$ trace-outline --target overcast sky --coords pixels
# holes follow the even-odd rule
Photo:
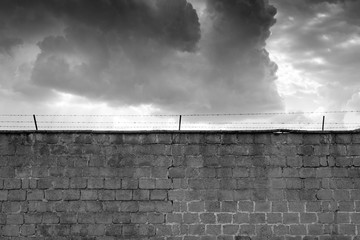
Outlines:
[[[360,103],[360,0],[239,0],[26,0],[0,0],[0,109],[2,114],[36,113],[41,114],[138,114],[161,113],[169,114],[192,113],[222,113],[357,110]]]

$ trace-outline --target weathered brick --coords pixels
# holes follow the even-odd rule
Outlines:
[[[104,181],[104,189],[120,189],[122,185],[121,180],[122,179],[114,178],[106,178]]]
[[[346,148],[348,155],[353,156],[359,156],[360,154],[360,144],[350,144],[352,145],[347,145]]]
[[[55,213],[44,213],[42,216],[42,223],[47,224],[55,224],[59,223],[60,219],[58,215]]]
[[[41,223],[41,222],[43,218],[43,214],[41,213],[28,213],[24,215],[24,223],[29,224],[36,224]]]
[[[24,218],[22,214],[10,214],[6,216],[6,221],[7,225],[20,225],[24,223]]]
[[[32,225],[25,224],[27,225],[22,225],[20,228],[20,232],[22,236],[30,236],[35,234],[35,229],[36,231],[35,225],[32,224]]]
[[[99,212],[97,213],[96,213],[94,217],[95,223],[107,224],[111,224],[113,219],[113,213],[105,212]]]
[[[333,178],[330,183],[330,187],[334,189],[352,189],[354,184],[353,183],[352,179],[344,178]]]
[[[274,234],[277,236],[283,236],[287,234],[289,234],[289,226],[283,225],[276,225],[272,228],[274,229]]]
[[[131,222],[131,213],[127,212],[123,212],[119,213],[113,213],[113,223],[116,224],[123,223],[121,224],[126,224]]]
[[[171,201],[153,201],[155,205],[155,211],[165,213],[174,211],[173,210],[173,205]]]
[[[88,235],[93,236],[103,236],[105,235],[106,227],[104,224],[89,224],[87,228]]]
[[[346,145],[343,145],[337,144],[335,145],[331,145],[330,148],[330,154],[333,156],[346,156],[347,152]]]
[[[188,211],[191,212],[204,212],[205,208],[205,204],[202,200],[201,202],[189,202],[188,205]]]
[[[360,213],[351,213],[350,218],[351,216],[351,223],[358,224],[360,223]]]
[[[296,225],[290,225],[290,234],[293,235],[305,235],[307,234],[306,230],[306,226],[304,225],[298,225],[294,224]]]
[[[233,175],[231,175],[235,178],[242,178],[247,177],[249,176],[249,172],[247,168],[234,168],[232,172]]]
[[[250,223],[254,224],[265,223],[266,216],[265,213],[250,213]]]
[[[267,201],[258,201],[256,202],[255,203],[255,212],[270,212],[271,206],[271,202]]]
[[[306,144],[312,144],[317,145],[315,144],[320,144],[320,142],[321,138],[319,134],[304,134],[303,137],[303,143]]]
[[[334,158],[335,162],[335,166],[340,167],[348,167],[352,165],[352,157],[336,157]]]
[[[238,208],[237,207],[238,202],[234,201],[222,201],[221,204],[221,211],[224,212],[236,212]]]
[[[7,200],[14,201],[24,201],[26,198],[26,191],[24,190],[8,190]]]
[[[0,201],[6,201],[8,196],[8,191],[6,190],[0,190]]]
[[[70,188],[75,188],[82,189],[86,188],[87,184],[87,180],[84,178],[76,177],[78,178],[71,178],[70,181]]]
[[[18,225],[12,225],[8,224],[10,225],[6,225],[2,227],[2,231],[1,231],[3,236],[7,237],[14,236],[19,236],[20,232],[20,226]]]
[[[147,218],[149,223],[152,224],[157,224],[164,223],[165,219],[164,213],[148,213]]]
[[[115,195],[115,199],[118,200],[131,200],[132,198],[132,190],[116,190]],[[110,194],[105,194],[109,196],[107,197],[112,197],[111,194],[112,196],[111,192]],[[114,200],[112,199],[106,199],[109,200]],[[105,196],[106,195],[102,196],[105,197]]]
[[[303,223],[313,223],[317,222],[317,217],[316,213],[300,213],[300,222]]]
[[[218,213],[216,214],[217,220],[217,222],[220,223],[224,224],[228,223],[232,223],[232,214],[230,213]]]
[[[182,217],[183,217],[182,222],[186,224],[191,224],[198,223],[200,222],[199,215],[196,213],[184,213]],[[178,216],[173,215],[172,219],[176,219],[176,222],[181,222],[181,218],[180,220]],[[173,221],[174,223],[174,220]]]
[[[329,156],[330,154],[330,145],[326,144],[321,144],[323,145],[315,145],[314,148],[314,155],[319,156]]]
[[[150,193],[150,199],[153,200],[166,200],[167,198],[167,191],[165,190],[151,190]]]
[[[321,178],[332,177],[332,169],[327,167],[323,167],[321,168],[317,168],[316,171],[316,176],[317,178]]]
[[[151,168],[151,177],[154,178],[167,178],[168,176],[168,168],[164,167],[155,167]]]
[[[155,189],[155,179],[139,179],[139,188],[142,189]]]
[[[101,200],[115,200],[115,190],[98,190],[98,199]]]
[[[266,193],[267,199],[273,201],[279,201],[284,199],[285,197],[285,192],[283,190],[279,189],[274,189],[271,191],[267,191],[264,189],[260,189],[259,193]],[[265,198],[264,197],[258,198],[253,197],[257,200],[265,200]]]
[[[339,189],[335,189],[337,190],[333,190],[334,196],[334,200],[339,201],[349,201],[350,199],[350,192],[349,190]]]
[[[253,212],[254,210],[254,202],[250,201],[238,201],[238,210],[241,212]]]
[[[61,177],[57,178],[53,178],[52,180],[52,184],[55,189],[64,189],[69,188],[69,178]]]
[[[250,225],[245,224],[243,225],[242,225],[239,231],[239,234],[247,236],[255,235],[255,225],[249,224]]]
[[[205,211],[208,212],[219,212],[221,208],[220,203],[221,202],[215,201],[205,201]]]
[[[266,218],[268,223],[271,224],[276,224],[281,223],[283,222],[282,213],[266,213]]]
[[[338,227],[338,233],[344,235],[355,235],[356,229],[356,225],[352,224],[339,224]]]
[[[171,189],[172,187],[172,183],[171,179],[156,179],[155,182],[155,188],[158,189]],[[141,183],[141,178],[140,181]]]
[[[286,180],[282,178],[274,178],[276,179],[271,179],[270,182],[270,187],[276,189],[282,189],[286,188]]]
[[[354,190],[350,190],[351,200],[360,200],[360,190],[356,190],[358,189]]]
[[[334,213],[326,212],[328,213],[320,213],[316,214],[318,215],[318,222],[321,223],[333,223],[334,221]]]
[[[37,187],[40,189],[46,189],[53,188],[53,184],[52,179],[46,178],[42,178],[38,180]]]
[[[317,200],[316,196],[317,192],[315,189],[310,189],[306,190],[300,190],[299,193],[300,200],[304,200],[311,201]]]
[[[326,189],[322,189],[318,191],[317,191],[316,195],[317,199],[322,200],[329,200],[333,199],[333,191],[331,190]]]
[[[21,179],[4,179],[3,184],[3,188],[6,189],[20,189],[21,187]]]
[[[338,212],[336,213],[335,214],[335,218],[338,224],[339,223],[350,223],[350,213]]]
[[[323,229],[323,225],[319,224],[311,224],[309,225],[308,226],[308,234],[311,235],[322,235],[324,233]]]
[[[348,177],[348,170],[345,168],[333,168],[332,171],[332,177],[339,178],[344,177]]]
[[[87,181],[87,188],[92,189],[102,189],[104,186],[104,179],[102,178],[89,178]]]
[[[283,213],[283,223],[286,224],[290,224],[299,223],[299,213]]]
[[[303,188],[301,179],[297,178],[287,178],[286,181],[286,188],[289,189],[299,189]]]
[[[28,190],[27,193],[27,200],[43,200],[45,198],[44,193],[44,191],[42,190]]]
[[[297,151],[298,155],[305,156],[310,156],[314,155],[314,146],[310,145],[301,145],[297,147],[299,148],[298,149]]]
[[[296,177],[294,178],[296,178],[300,176],[299,173],[299,172],[301,168],[283,168],[283,171],[282,176],[288,178]]]
[[[355,207],[355,205],[354,201],[342,201],[338,202],[338,210],[344,212],[353,212]]]
[[[275,201],[273,202],[272,203],[272,212],[288,212],[288,206],[287,202],[283,201]]]
[[[167,225],[157,225],[156,228],[156,236],[171,236],[172,234],[172,230],[171,226]]]
[[[285,199],[289,201],[300,201],[300,191],[296,189],[294,191],[294,189],[292,190],[286,190],[285,193]]]
[[[308,178],[315,177],[316,175],[315,169],[313,168],[301,168],[299,173],[301,178]]]
[[[124,189],[138,189],[139,183],[137,179],[133,179],[125,178],[127,179],[122,179],[121,182],[121,188]]]
[[[320,179],[312,178],[308,178],[303,180],[304,188],[307,189],[319,189],[320,187]]]
[[[207,224],[209,225],[206,225],[205,233],[208,235],[212,235],[217,236],[221,234],[221,225],[211,224]]]
[[[81,200],[97,200],[98,198],[98,192],[95,190],[81,190],[80,192],[81,198],[80,196]]]
[[[183,217],[181,213],[167,213],[166,216],[166,223],[175,223],[179,224],[183,222]]]
[[[63,196],[64,200],[79,200],[80,198],[80,190],[63,190]]]
[[[305,202],[303,201],[289,201],[288,204],[289,212],[300,212],[300,213],[305,211]]]
[[[225,224],[227,225],[223,225],[222,228],[223,228],[222,230],[223,234],[229,235],[233,235],[237,234],[237,233],[239,229],[239,225],[231,224]]]

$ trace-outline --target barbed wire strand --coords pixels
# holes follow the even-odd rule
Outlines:
[[[292,115],[315,114],[328,114],[351,113],[360,113],[360,110],[346,110],[342,111],[319,111],[297,112],[260,112],[250,113],[252,112],[244,113],[221,113],[187,114],[150,114],[138,115],[134,114],[126,115],[128,114],[110,115],[98,115],[94,114],[86,115],[68,114],[70,115],[62,114],[40,114],[35,116],[42,117],[175,117],[182,116],[186,117],[217,116],[243,116],[266,115]],[[1,117],[14,117],[18,116],[23,117],[29,117],[34,115],[28,114],[0,114]]]

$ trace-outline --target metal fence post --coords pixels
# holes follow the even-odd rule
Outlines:
[[[180,114],[179,119],[179,127],[178,129],[180,132],[181,128],[182,114],[181,116]]]
[[[37,132],[38,130],[37,122],[35,114],[33,114],[33,118],[36,130]]]

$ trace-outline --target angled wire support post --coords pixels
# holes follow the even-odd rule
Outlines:
[[[33,118],[35,126],[36,131],[38,131],[38,127],[36,118],[35,114],[33,114]]]
[[[326,116],[323,116],[322,123],[322,131],[324,131],[325,117]]]
[[[181,116],[180,114],[179,119],[179,127],[178,129],[180,132],[181,128],[182,114]]]

